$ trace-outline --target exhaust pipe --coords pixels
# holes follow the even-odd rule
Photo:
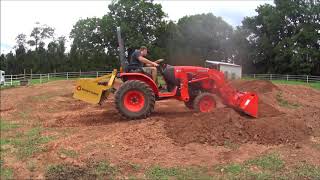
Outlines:
[[[119,48],[119,57],[121,66],[123,71],[126,72],[128,65],[128,63],[126,59],[125,58],[125,53],[124,42],[121,36],[121,28],[119,27],[117,27],[117,36]]]

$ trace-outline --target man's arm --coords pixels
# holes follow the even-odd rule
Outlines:
[[[139,56],[138,59],[139,61],[146,64],[146,65],[157,66],[158,66],[158,64],[147,59],[142,56]]]

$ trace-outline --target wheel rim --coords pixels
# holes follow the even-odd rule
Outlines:
[[[215,102],[213,98],[209,96],[205,96],[202,98],[201,99],[199,103],[199,110],[202,112],[208,112],[212,111],[215,107],[216,106]]]
[[[142,92],[135,90],[131,90],[126,93],[124,97],[124,104],[125,108],[129,110],[129,111],[136,112],[140,111],[144,106],[145,104],[145,98]]]

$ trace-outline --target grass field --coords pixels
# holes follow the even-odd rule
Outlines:
[[[272,82],[276,84],[287,84],[298,85],[302,85],[309,86],[313,88],[318,89],[320,90],[320,82],[316,83],[307,83],[298,81],[294,81],[278,80],[273,80]]]

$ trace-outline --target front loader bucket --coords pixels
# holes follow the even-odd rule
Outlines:
[[[256,118],[258,117],[258,96],[254,93],[250,93],[246,92],[241,96],[239,106],[240,110],[249,115]]]

